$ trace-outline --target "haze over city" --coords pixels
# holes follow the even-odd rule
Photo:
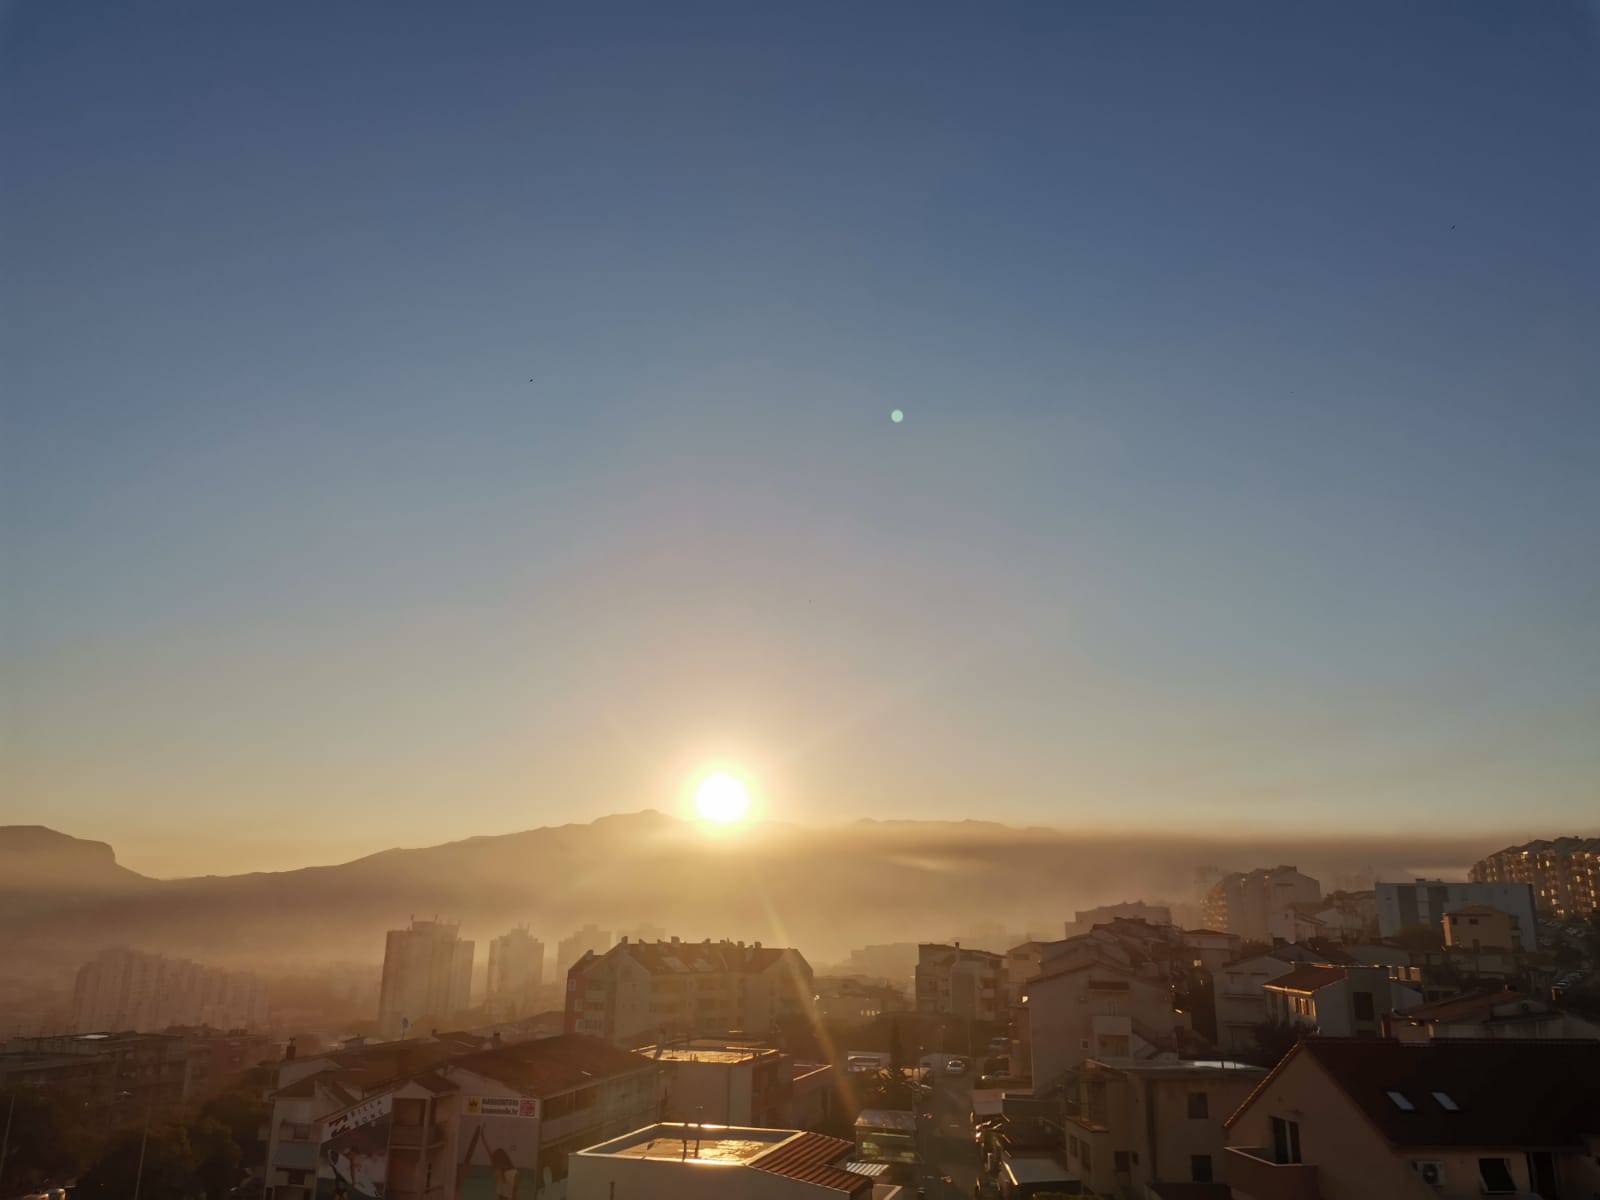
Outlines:
[[[534,0],[0,0],[0,1200],[1457,1200],[1600,1196],[1600,1],[1245,2]]]

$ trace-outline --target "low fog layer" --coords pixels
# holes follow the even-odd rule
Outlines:
[[[485,940],[519,923],[552,940],[591,920],[615,931],[650,923],[686,938],[727,937],[796,945],[817,965],[841,960],[852,947],[885,942],[951,939],[983,923],[1057,936],[1076,909],[1130,898],[1192,905],[1200,895],[1196,868],[1240,869],[1289,862],[1322,879],[1325,891],[1420,873],[1455,872],[1502,843],[1491,839],[1206,839],[1190,837],[1092,836],[979,822],[866,822],[823,828],[760,825],[726,837],[654,811],[424,848],[390,850],[340,865],[281,872],[153,881],[117,866],[111,848],[33,827],[0,827],[0,953],[17,975],[66,970],[106,946],[120,944],[266,971],[331,961],[379,961],[385,932],[413,916],[459,921],[464,936]]]

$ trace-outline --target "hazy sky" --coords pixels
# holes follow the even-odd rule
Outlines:
[[[677,803],[683,779],[713,758],[742,765],[778,817],[969,815],[1063,826],[1554,834],[1596,827],[1600,774],[1600,10],[1575,4],[671,3],[37,2],[8,5],[0,37],[0,362],[3,366],[5,771],[0,817],[113,841],[126,864],[158,873],[282,866]]]

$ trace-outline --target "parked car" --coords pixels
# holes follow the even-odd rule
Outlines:
[[[959,1058],[953,1057],[947,1060],[945,1067],[945,1073],[950,1076],[962,1076],[967,1073],[968,1067],[966,1060]]]

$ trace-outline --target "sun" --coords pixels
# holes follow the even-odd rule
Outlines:
[[[725,772],[716,772],[705,777],[697,786],[694,795],[695,810],[700,819],[715,825],[726,826],[735,824],[745,819],[750,807],[749,791],[741,780]]]

